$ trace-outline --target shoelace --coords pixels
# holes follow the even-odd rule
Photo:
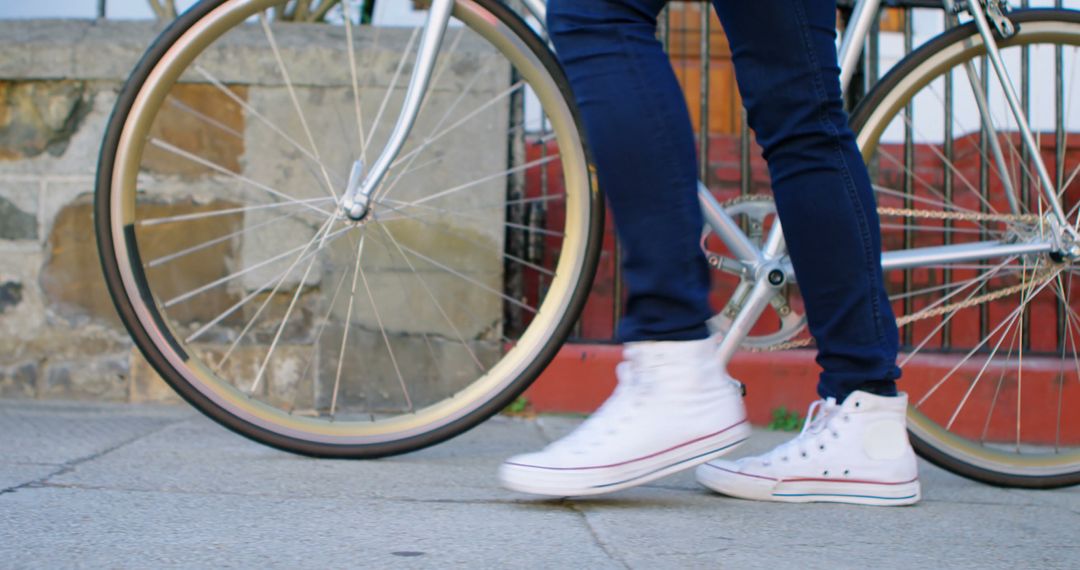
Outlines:
[[[769,466],[778,459],[782,461],[788,461],[793,451],[797,451],[800,456],[804,457],[808,454],[806,444],[813,438],[821,434],[827,429],[831,432],[834,437],[838,435],[836,431],[832,429],[831,423],[840,410],[840,406],[833,397],[813,402],[808,409],[806,419],[799,435],[793,439],[779,446],[762,458],[763,466]]]

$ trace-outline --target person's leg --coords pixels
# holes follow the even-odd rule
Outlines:
[[[895,320],[882,283],[878,221],[870,181],[842,108],[834,42],[835,0],[713,0],[732,47],[737,78],[750,121],[769,165],[777,207],[823,370],[818,390],[823,399],[812,405],[801,435],[765,454],[734,461],[713,461],[697,469],[697,478],[705,486],[728,495],[750,499],[795,502],[823,501],[881,505],[903,505],[918,502],[921,493],[915,456],[906,435],[906,395],[897,395],[894,381],[900,374],[895,362],[898,341]]]
[[[600,409],[569,435],[538,452],[511,457],[500,467],[501,484],[514,490],[545,495],[588,495],[638,485],[726,454],[750,435],[738,385],[724,374],[717,361],[715,340],[707,336],[709,270],[698,243],[703,221],[697,200],[694,142],[688,113],[669,61],[656,38],[656,16],[667,0],[551,0],[548,5],[548,26],[559,57],[565,67],[579,105],[600,183],[613,211],[624,254],[623,265],[630,297],[619,335],[625,346],[625,361],[617,366],[618,387]]]
[[[549,33],[577,100],[601,188],[612,211],[622,250],[622,268],[629,297],[617,336],[620,341],[703,339],[709,335],[705,322],[711,315],[708,299],[710,271],[699,243],[703,221],[697,195],[697,167],[693,134],[686,103],[669,61],[656,37],[656,17],[668,0],[554,0],[548,4]]]
[[[817,361],[823,370],[818,388],[820,395],[841,401],[853,391],[859,389],[892,396],[900,372],[895,364],[898,340],[895,318],[884,289],[880,263],[881,245],[878,218],[870,180],[842,106],[835,40],[835,0],[713,0],[731,46],[739,88],[753,129],[768,163],[778,211],[807,314],[808,324],[818,346]]]

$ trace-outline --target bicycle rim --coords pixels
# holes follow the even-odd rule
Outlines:
[[[901,326],[902,388],[910,394],[909,425],[917,451],[925,457],[957,473],[989,483],[1009,486],[1048,487],[1080,483],[1080,356],[1080,322],[1075,311],[1080,305],[1076,265],[1044,253],[886,270],[886,284]],[[884,78],[854,113],[852,122],[875,185],[885,252],[993,240],[1021,243],[1047,239],[1047,205],[996,77],[989,72],[981,39],[971,24],[950,30],[913,53]],[[1074,182],[1076,157],[1068,152],[1069,130],[1077,130],[1075,67],[1080,67],[1080,15],[1067,11],[1035,10],[1011,13],[1020,33],[999,44],[1011,76],[1018,79],[1026,112],[1071,223],[1075,224],[1080,187]],[[978,93],[985,93],[996,136],[991,136],[979,115]],[[997,167],[995,141],[1007,168]],[[977,74],[974,86],[969,79],[967,62]]]
[[[276,24],[272,9],[284,2],[227,0],[200,4],[173,24],[143,59],[121,96],[108,130],[99,165],[96,218],[103,268],[120,315],[149,362],[184,398],[222,424],[258,441],[296,452],[321,456],[370,457],[408,451],[454,436],[501,409],[536,377],[564,340],[584,302],[598,254],[602,215],[566,83],[547,48],[504,5],[488,0],[458,1],[416,128],[375,197],[373,214],[357,225],[333,214],[357,155],[373,161],[395,120],[416,48],[418,30],[336,25]]]

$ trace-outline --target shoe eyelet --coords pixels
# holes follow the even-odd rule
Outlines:
[[[834,439],[838,439],[839,437],[839,436],[838,432],[834,432],[836,431],[832,432],[831,431],[832,436]]]
[[[854,405],[857,408],[861,407],[861,402],[857,401],[856,401]]]
[[[851,472],[847,469],[846,468],[843,472],[844,477],[845,476],[848,476],[850,473]]]
[[[789,459],[788,457],[782,457],[782,461],[786,462],[790,460]]]
[[[801,457],[805,458],[809,456],[808,455],[806,452],[801,452]]]
[[[829,471],[827,470],[826,469],[823,473],[823,476],[827,477],[829,475]]]
[[[823,445],[819,445],[819,450],[823,451],[825,450],[825,446]]]

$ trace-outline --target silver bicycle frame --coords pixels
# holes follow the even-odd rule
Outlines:
[[[455,2],[455,0],[433,0],[424,27],[413,72],[406,93],[404,102],[397,121],[386,145],[365,177],[363,173],[364,166],[360,157],[354,163],[348,184],[340,205],[348,217],[354,220],[360,220],[367,214],[372,193],[382,181],[404,144],[415,122],[425,95]]]
[[[725,244],[743,267],[743,274],[752,276],[755,283],[719,346],[721,363],[726,366],[778,287],[769,282],[768,274],[780,269],[790,281],[795,278],[785,251],[783,233],[779,221],[774,221],[761,249],[754,245],[703,184],[699,183],[699,196],[706,223]],[[456,0],[432,0],[403,106],[388,142],[365,176],[362,160],[357,160],[341,203],[342,209],[350,219],[360,220],[367,214],[373,191],[379,186],[402,147],[414,123],[426,92],[454,5]],[[1046,253],[1063,250],[1059,231],[1054,231],[1050,240],[1015,244],[993,241],[922,248],[882,253],[882,267],[887,270],[917,267],[923,265]],[[987,48],[988,55],[1021,132],[1021,138],[1035,164],[1043,192],[1051,205],[1050,222],[1068,233],[1072,240],[1080,242],[1080,237],[1069,225],[1058,201],[1049,175],[1004,66],[994,37],[980,2],[972,1],[966,5]],[[859,0],[844,33],[838,53],[841,86],[846,92],[853,77],[864,44],[881,5],[881,0]],[[521,0],[528,12],[544,26],[546,12],[544,0]],[[977,77],[973,69],[968,69],[969,78],[976,86]],[[952,9],[953,0],[943,0],[946,9]]]
[[[1048,253],[1063,250],[1059,229],[1064,228],[1076,240],[1077,236],[1068,224],[1057,198],[1049,176],[1001,59],[997,44],[979,1],[970,1],[968,5],[1011,109],[1016,118],[1025,145],[1037,166],[1042,188],[1052,206],[1051,221],[1055,226],[1048,240],[1015,244],[993,241],[922,248],[882,253],[882,266],[885,271],[936,264]],[[775,244],[782,243],[780,220],[775,220],[763,247],[759,250],[752,244],[704,185],[699,185],[699,195],[707,224],[744,266],[743,272],[754,277],[755,283],[719,345],[719,359],[725,368],[738,349],[743,339],[768,305],[770,297],[778,293],[778,287],[769,283],[768,274],[775,269],[781,269],[792,282],[794,274],[782,249],[775,249]],[[846,91],[850,86],[864,44],[881,4],[881,0],[862,0],[857,3],[841,41],[838,56],[842,89]],[[979,85],[974,69],[969,67],[968,73],[974,89]],[[1000,171],[1006,171],[999,147],[995,153]],[[952,0],[944,0],[946,10],[952,10]],[[1018,209],[1014,196],[1009,196],[1011,207]],[[980,101],[980,114],[987,115]],[[994,133],[992,124],[987,123],[988,131]]]

